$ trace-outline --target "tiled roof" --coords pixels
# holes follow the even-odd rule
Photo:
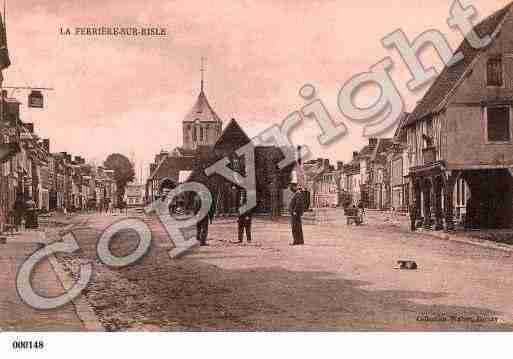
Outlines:
[[[378,138],[378,143],[374,151],[372,158],[372,160],[377,160],[379,156],[386,152],[393,144],[393,140],[390,138],[380,138],[379,140]]]
[[[193,149],[186,149],[182,147],[177,147],[171,152],[171,156],[178,157],[191,157],[196,156],[197,152],[197,150]]]
[[[374,150],[374,147],[367,145],[362,148],[363,149],[359,152],[358,156],[359,158],[367,156],[371,156]]]
[[[170,174],[174,173],[178,174],[180,170],[192,170],[194,165],[195,157],[175,157],[169,156],[164,159],[150,176],[148,180],[159,180],[165,178],[167,178]]]
[[[474,59],[485,49],[475,49],[465,40],[461,44],[456,53],[461,51],[464,55],[464,59],[451,66],[445,68],[432,85],[409,117],[405,125],[408,126],[427,116],[434,114],[442,110],[449,95],[458,82],[466,72],[472,65]],[[510,4],[491,15],[473,28],[479,36],[483,37],[487,35],[492,36],[501,24],[510,10],[513,3]],[[492,41],[496,40],[493,37]]]
[[[403,130],[407,122],[410,115],[410,113],[404,112],[399,118],[398,125],[394,134],[393,139],[394,141],[399,142],[401,141],[404,133],[405,133]]]
[[[307,181],[316,180],[314,179],[325,171],[324,163],[320,162],[316,162],[318,163],[313,163],[309,164],[305,163],[303,166],[305,175]]]

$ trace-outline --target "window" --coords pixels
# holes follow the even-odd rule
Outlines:
[[[433,136],[433,121],[432,119],[428,119],[426,122],[425,133],[428,137],[432,138]]]
[[[487,109],[487,138],[489,142],[505,142],[511,140],[510,129],[510,107],[491,107]]]
[[[487,85],[490,86],[501,86],[503,85],[502,66],[502,59],[500,58],[493,58],[488,60],[487,67]]]

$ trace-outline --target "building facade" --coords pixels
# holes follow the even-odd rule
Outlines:
[[[128,207],[138,207],[144,205],[145,191],[145,187],[143,184],[135,183],[128,183],[125,189],[124,201]]]
[[[341,195],[342,189],[342,184],[343,162],[337,162],[337,167],[331,165],[329,159],[318,158],[320,159],[308,161],[304,163],[304,170],[306,177],[306,189],[310,195],[311,207],[316,208],[337,207],[342,205],[343,196]]]
[[[510,4],[492,15],[476,26],[475,30],[481,37],[487,35],[491,36],[491,43],[484,48],[475,49],[465,39],[458,50],[464,55],[464,59],[444,69],[412,113],[404,127],[407,134],[407,144],[411,162],[410,175],[413,197],[419,205],[419,215],[425,228],[454,229],[454,192],[460,193],[460,204],[466,199],[465,225],[474,228],[511,228],[513,216],[513,184],[512,180],[513,158],[512,112],[513,100],[513,83],[508,76],[513,71],[513,43],[512,39],[513,29],[512,5]],[[456,184],[462,179],[468,187],[458,190]]]

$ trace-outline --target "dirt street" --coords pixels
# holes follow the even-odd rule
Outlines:
[[[304,225],[306,245],[290,247],[291,237],[288,223],[255,219],[253,225],[254,241],[250,244],[236,244],[236,222],[232,220],[217,221],[210,226],[209,246],[196,249],[181,259],[173,260],[168,257],[169,242],[161,225],[155,218],[147,221],[154,235],[150,252],[134,265],[120,269],[108,268],[97,259],[95,243],[102,230],[121,217],[89,215],[88,227],[75,231],[82,250],[70,256],[58,256],[72,272],[77,272],[77,264],[90,261],[94,263],[95,275],[85,294],[106,330],[146,329],[151,330],[461,330],[511,330],[513,319],[511,297],[513,286],[511,253],[467,244],[441,240],[422,234],[409,234],[404,224],[393,224],[371,217],[363,227],[346,226],[339,212],[334,212],[332,220],[320,225]],[[118,255],[130,253],[137,246],[137,239],[133,232],[122,232],[112,243],[112,251]],[[398,270],[393,268],[398,259],[414,259],[420,267],[415,271]]]

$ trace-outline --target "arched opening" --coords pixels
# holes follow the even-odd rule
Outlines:
[[[466,221],[467,205],[471,195],[470,187],[465,177],[460,175],[456,180],[454,184],[453,192],[454,214],[454,222],[460,225],[464,225]]]
[[[432,223],[432,189],[433,191],[431,179],[425,178],[422,182],[422,199],[421,197],[422,205],[421,204],[422,211],[423,223],[423,227],[427,229],[431,229]]]

